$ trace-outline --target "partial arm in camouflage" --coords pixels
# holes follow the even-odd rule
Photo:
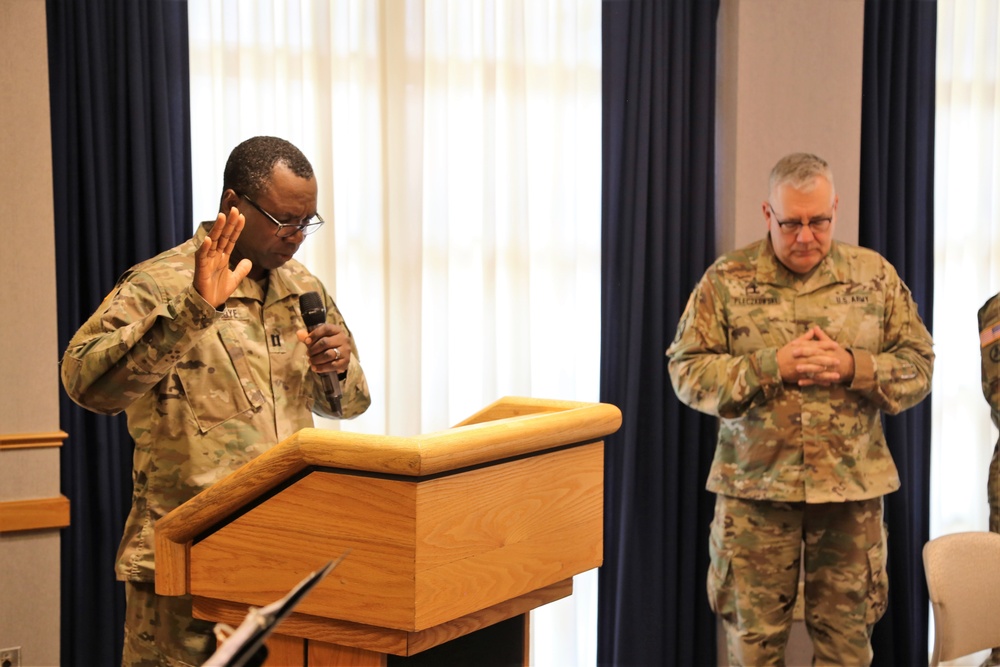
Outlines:
[[[996,329],[1000,326],[1000,292],[987,300],[978,312],[978,320],[980,332],[981,374],[981,383],[983,394],[990,407],[994,424],[1000,427],[1000,330]]]
[[[763,348],[748,355],[730,355],[727,328],[727,316],[715,286],[706,276],[691,295],[680,321],[675,338],[666,354],[670,359],[668,367],[672,383],[680,400],[691,407],[707,414],[728,418],[740,417],[753,403],[762,404],[781,394],[783,388],[777,361],[777,348]]]
[[[139,273],[123,277],[114,291],[73,337],[64,355],[61,368],[62,381],[69,396],[83,407],[102,414],[117,414],[154,387],[171,368],[208,332],[219,313],[190,286],[168,300],[164,300],[156,283],[145,274]]]
[[[869,351],[851,349],[855,362],[855,374],[849,388],[865,396],[887,414],[897,414],[921,401],[930,392],[934,358],[931,336],[921,320],[911,293],[893,269],[887,264],[885,306],[883,325],[883,348],[881,353],[874,354]]]

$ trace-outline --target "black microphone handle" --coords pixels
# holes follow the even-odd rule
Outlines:
[[[335,372],[317,372],[316,374],[320,379],[327,399],[331,406],[336,417],[341,418],[343,415],[341,399],[342,397],[342,392],[339,380]],[[320,325],[315,325],[307,326],[307,331],[311,332]]]
[[[304,292],[299,297],[300,312],[307,330],[310,333],[326,321],[326,309],[321,297],[316,291]],[[342,393],[339,380],[336,373],[317,373],[321,382],[326,396],[334,414],[339,418],[343,416],[341,401]]]

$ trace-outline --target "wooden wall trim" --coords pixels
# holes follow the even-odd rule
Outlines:
[[[70,504],[69,499],[61,495],[56,497],[36,499],[6,501],[0,502],[0,533],[6,533],[31,530],[61,528],[69,526],[70,522]]]
[[[0,449],[19,449],[53,447],[61,447],[68,434],[62,431],[43,433],[0,434]]]

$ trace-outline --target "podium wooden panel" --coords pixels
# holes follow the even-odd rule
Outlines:
[[[314,656],[308,664],[387,664],[387,655],[411,656],[510,619],[524,618],[504,625],[527,639],[526,612],[572,593],[572,577],[602,564],[603,438],[619,429],[622,413],[612,405],[508,397],[494,403],[450,430],[407,438],[304,429],[165,516],[156,526],[156,589],[162,595],[192,594],[196,617],[238,625],[250,606],[262,607],[281,597],[310,572],[350,549],[348,557],[306,597],[278,629],[271,653]]]

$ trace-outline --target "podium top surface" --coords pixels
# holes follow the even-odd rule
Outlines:
[[[623,419],[616,405],[505,396],[452,428],[410,437],[386,436],[309,428],[301,430],[171,512],[156,524],[158,550],[168,542],[178,544],[189,541],[210,525],[309,468],[330,468],[374,474],[419,478],[541,452],[567,445],[597,441],[617,431]]]

